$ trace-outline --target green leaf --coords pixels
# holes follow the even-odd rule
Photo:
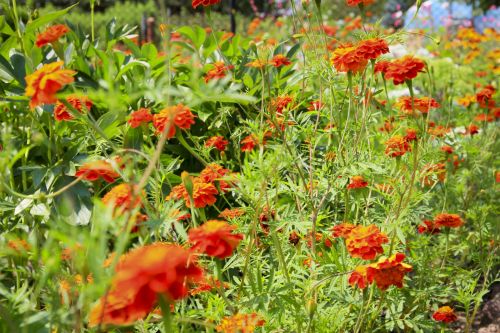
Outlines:
[[[35,20],[28,23],[26,27],[25,33],[27,34],[33,32],[39,28],[63,16],[73,8],[79,4],[75,2],[75,4],[71,6],[66,8],[43,16]]]

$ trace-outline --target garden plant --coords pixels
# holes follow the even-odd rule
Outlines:
[[[90,0],[89,30],[66,19],[78,4],[42,15],[14,1],[3,1],[0,23],[0,332],[319,332],[477,332],[477,319],[498,280],[500,162],[498,136],[499,33],[491,28],[480,31],[464,27],[438,32],[385,28],[370,9],[376,0],[345,0],[355,14],[339,20],[330,19],[321,0],[285,3],[291,16],[256,18],[237,34],[214,28],[214,12],[225,0],[192,0],[193,9],[203,14],[203,23],[174,26],[163,1],[157,1],[157,42],[139,43],[137,27],[109,21],[104,29],[95,30],[95,1]]]

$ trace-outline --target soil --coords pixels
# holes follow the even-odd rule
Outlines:
[[[472,332],[483,333],[500,333],[500,283],[495,283],[489,293],[485,296],[483,304],[477,314],[472,327]],[[465,316],[458,314],[458,325],[454,332],[463,332],[465,325]]]

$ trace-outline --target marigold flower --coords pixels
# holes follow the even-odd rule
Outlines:
[[[375,64],[374,71],[375,73],[379,73],[380,72],[385,78],[385,72],[386,72],[388,67],[390,63],[390,61],[382,60],[380,61],[379,61]]]
[[[364,176],[353,176],[352,178],[351,176],[350,182],[347,186],[347,189],[354,189],[363,188],[368,186],[368,182],[362,177]]]
[[[335,237],[347,238],[352,230],[357,226],[350,223],[345,222],[343,223],[342,223],[333,227],[332,230],[333,231],[332,236]]]
[[[324,105],[321,101],[317,100],[313,101],[312,100],[309,104],[308,110],[311,111],[316,111],[321,109],[325,106]]]
[[[231,333],[253,333],[256,327],[261,327],[265,325],[265,321],[259,317],[256,313],[246,314],[242,314],[240,313],[235,315],[223,318],[220,324],[216,328],[216,332]]]
[[[251,134],[244,138],[240,143],[242,152],[252,151],[258,143],[257,137],[255,135]]]
[[[98,160],[94,161],[85,163],[79,168],[75,174],[75,176],[90,181],[95,181],[101,178],[109,183],[113,183],[120,175],[115,170],[111,163],[104,160]]]
[[[467,128],[467,134],[470,134],[472,136],[479,133],[479,128],[478,126],[474,124],[470,124]]]
[[[355,73],[363,71],[367,65],[368,61],[358,50],[357,46],[347,45],[343,45],[334,50],[333,54],[330,60],[334,67],[340,72],[350,72]]]
[[[19,253],[21,253],[26,252],[31,250],[31,247],[27,241],[23,239],[12,239],[7,242],[7,246],[11,249]]]
[[[389,48],[387,43],[385,40],[378,38],[374,38],[372,39],[364,40],[360,42],[357,46],[357,52],[363,57],[368,60],[376,59],[383,54],[389,53]]]
[[[441,307],[433,313],[432,318],[437,321],[440,321],[445,323],[449,323],[453,322],[457,320],[457,317],[452,308],[448,306],[444,306],[442,307]]]
[[[79,112],[83,113],[91,109],[93,103],[88,97],[84,96],[70,95],[66,100],[71,106]],[[74,118],[66,106],[61,101],[57,101],[57,102],[54,108],[54,117],[56,121],[66,121],[71,120]]]
[[[363,289],[367,287],[370,283],[367,276],[367,271],[368,265],[361,265],[356,267],[350,275],[348,279],[348,281],[349,285],[353,286],[357,285],[360,289]]]
[[[458,99],[458,104],[462,105],[462,106],[466,107],[470,106],[473,102],[476,102],[476,97],[471,95],[467,95]]]
[[[448,154],[452,154],[454,151],[453,147],[452,147],[448,145],[444,145],[439,149],[442,151]]]
[[[90,327],[102,324],[121,325],[128,325],[144,317],[153,310],[159,295],[163,295],[171,301],[177,300],[187,296],[190,285],[203,280],[203,270],[197,265],[197,261],[190,251],[185,249],[178,245],[162,243],[155,243],[130,250],[117,264],[109,292],[101,298],[91,311],[89,321]]]
[[[405,138],[405,137],[399,135],[395,135],[386,141],[385,146],[386,144],[385,153],[386,155],[392,157],[398,157],[402,156],[407,152],[411,151],[411,148],[408,142]]]
[[[25,77],[26,85],[25,95],[32,98],[31,99],[29,104],[31,109],[43,104],[54,104],[57,100],[56,93],[66,85],[75,81],[73,77],[76,73],[76,71],[65,69],[61,69],[64,63],[63,61],[58,61],[44,65],[33,73]]]
[[[65,34],[71,30],[66,26],[67,25],[62,24],[52,26],[48,27],[45,31],[37,35],[36,41],[35,43],[38,48],[56,41]]]
[[[226,219],[233,219],[243,215],[245,212],[243,208],[235,208],[231,209],[225,208],[219,215],[219,217]]]
[[[204,168],[200,173],[200,178],[203,182],[208,183],[213,183],[217,181],[222,192],[226,192],[231,186],[228,182],[221,179],[232,172],[215,163],[211,163]]]
[[[354,7],[354,6],[363,5],[365,6],[374,3],[375,0],[346,0],[346,2],[347,6]]]
[[[168,107],[160,111],[160,113],[153,115],[153,125],[156,129],[157,134],[163,133],[166,127],[170,126],[167,133],[167,138],[170,138],[174,136],[176,131],[176,126],[182,129],[188,129],[195,123],[194,119],[196,116],[190,111],[189,107],[185,106],[182,103],[177,105]]]
[[[246,64],[245,66],[248,67],[254,68],[261,69],[267,65],[267,62],[263,60],[257,59],[253,61],[250,61],[252,62]]]
[[[282,54],[277,54],[279,55],[276,55],[271,59],[270,64],[275,67],[287,66],[291,64],[291,62],[287,57]]]
[[[193,251],[207,254],[207,255],[221,259],[231,256],[233,251],[238,245],[243,238],[243,234],[234,234],[233,232],[236,228],[236,226],[230,225],[225,221],[213,220],[209,220],[199,227],[190,229],[188,232],[188,236],[189,242],[193,244],[192,249]]]
[[[142,201],[141,196],[143,194],[134,195],[134,189],[131,184],[124,183],[118,185],[114,187],[107,193],[106,193],[102,199],[102,202],[106,205],[112,205],[115,209],[126,210],[130,210],[140,206]]]
[[[193,196],[192,198],[195,208],[203,208],[209,205],[213,205],[217,200],[216,196],[218,192],[217,188],[211,183],[205,183],[202,179],[198,178],[194,178],[192,182],[193,184]],[[186,189],[184,184],[181,184],[174,187],[169,195],[166,199],[168,200],[173,199],[184,199],[186,207],[191,207],[191,203],[188,192]]]
[[[417,229],[419,234],[425,233],[434,234],[440,233],[440,228],[436,226],[434,222],[430,220],[425,220],[424,219],[423,224],[419,225]]]
[[[382,244],[386,243],[389,241],[386,235],[380,231],[380,230],[377,226],[373,225],[366,226],[358,225],[350,231],[346,239],[347,250],[352,257],[359,258],[366,260],[371,260],[375,258],[378,253],[383,253]]]
[[[140,126],[144,123],[148,123],[153,121],[153,117],[154,118],[149,109],[145,108],[141,108],[137,110],[132,112],[129,117],[128,122],[132,128],[136,128]]]
[[[423,174],[422,179],[422,184],[425,186],[431,186],[435,184],[436,180],[432,179],[433,176],[437,178],[437,181],[444,182],[446,175],[446,165],[443,163],[436,163],[438,164],[434,164],[426,165],[422,173]]]
[[[298,233],[294,230],[289,234],[289,242],[294,245],[297,245],[299,243],[300,239],[300,237]]]
[[[192,296],[205,292],[210,291],[215,288],[215,289],[228,288],[229,284],[215,279],[214,277],[209,277],[211,278],[206,279],[203,281],[198,282],[194,288],[189,291],[189,294]]]
[[[440,107],[440,104],[436,102],[433,98],[427,97],[420,98],[413,98],[413,106],[414,110],[417,110],[424,114],[429,113],[430,109],[435,109]],[[402,96],[395,105],[404,113],[409,114],[413,114],[412,104],[411,97],[407,96]]]
[[[222,0],[192,0],[192,7],[195,9],[199,6],[201,5],[205,7],[217,4]]]
[[[416,141],[417,139],[417,131],[415,129],[409,128],[407,130],[406,128],[406,133],[405,138],[404,136],[405,141],[409,142]]]
[[[436,215],[434,219],[434,223],[436,227],[445,227],[456,228],[461,226],[465,223],[464,222],[461,217],[457,214],[439,213],[441,214]]]
[[[205,147],[214,147],[218,150],[220,151],[224,151],[229,142],[226,140],[221,136],[214,136],[210,138],[205,142]]]
[[[217,79],[224,78],[229,70],[235,67],[231,65],[230,66],[226,66],[224,62],[220,61],[216,61],[218,62],[213,63],[213,68],[208,71],[205,75],[204,79],[206,84],[207,83],[213,79]]]
[[[491,108],[495,106],[495,102],[493,98],[493,95],[496,91],[494,87],[490,85],[488,85],[483,89],[476,94],[476,99],[480,106],[480,107],[487,108]]]
[[[383,257],[380,258],[377,263],[370,264],[367,269],[367,277],[371,284],[374,281],[380,290],[384,291],[393,285],[399,288],[403,288],[403,281],[405,274],[412,271],[412,266],[401,262],[405,259],[405,255],[401,253],[396,253],[389,258]]]
[[[293,102],[293,97],[289,95],[282,95],[284,96],[279,96],[272,100],[271,104],[274,109],[278,114],[282,114],[285,109]]]
[[[393,83],[396,85],[402,84],[408,80],[414,79],[418,74],[423,71],[425,67],[425,63],[421,60],[417,58],[410,56],[405,56],[405,57],[392,61],[387,67],[385,74],[385,79],[393,79]]]
[[[436,137],[444,137],[449,131],[450,133],[450,128],[445,127],[441,125],[437,125],[439,126],[428,128],[428,133]]]

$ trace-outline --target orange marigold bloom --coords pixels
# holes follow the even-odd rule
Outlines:
[[[217,79],[224,78],[229,70],[235,67],[233,66],[226,66],[224,62],[220,61],[216,61],[218,62],[213,63],[213,68],[208,71],[205,75],[204,79],[206,84],[207,83],[213,79]]]
[[[214,136],[210,138],[205,142],[205,147],[214,147],[218,150],[220,151],[224,151],[229,142],[226,140],[221,136]]]
[[[23,239],[12,239],[14,240],[10,240],[7,242],[7,246],[13,250],[19,253],[30,251],[31,247],[27,241]]]
[[[375,0],[346,0],[346,2],[347,6],[354,7],[354,6],[363,5],[369,5],[373,3],[374,3]]]
[[[272,100],[271,103],[272,107],[275,109],[278,114],[282,114],[285,109],[293,102],[293,97],[289,95],[282,95],[284,96],[279,96]]]
[[[106,193],[102,199],[102,202],[106,205],[112,205],[116,209],[124,210],[128,210],[133,209],[141,205],[142,200],[141,197],[142,194],[134,196],[134,188],[130,184],[124,183],[118,185],[114,187],[107,193]]]
[[[199,227],[190,229],[188,235],[189,242],[193,244],[192,251],[204,253],[210,256],[222,259],[226,258],[232,255],[233,250],[237,247],[239,243],[243,238],[243,234],[234,234],[233,232],[236,228],[236,226],[230,225],[227,222],[218,220],[209,220]]]
[[[230,209],[226,208],[226,209],[222,211],[219,215],[219,217],[226,219],[233,219],[243,215],[245,212],[243,208],[236,208]]]
[[[403,156],[406,152],[411,151],[411,148],[408,142],[405,138],[405,137],[399,135],[395,135],[386,141],[385,146],[386,144],[385,153],[386,155],[392,157],[396,157]]]
[[[62,24],[52,26],[48,27],[45,31],[37,35],[36,41],[35,43],[38,48],[39,48],[47,44],[53,43],[68,32],[70,31],[68,27],[66,25]]]
[[[452,147],[448,145],[444,145],[439,149],[442,151],[448,154],[452,154],[454,151],[453,147]]]
[[[439,213],[441,214],[436,215],[434,219],[434,223],[436,227],[445,227],[456,228],[461,226],[465,223],[464,222],[461,217],[457,214]]]
[[[473,102],[476,102],[476,97],[471,95],[467,95],[463,97],[458,99],[458,104],[462,105],[462,106],[466,107],[470,106]]]
[[[385,74],[385,79],[393,79],[393,84],[398,85],[404,83],[405,81],[414,79],[419,73],[423,71],[425,67],[425,63],[421,60],[412,56],[405,56],[405,57],[392,61],[387,67]]]
[[[266,66],[267,64],[267,62],[263,60],[257,59],[253,61],[250,61],[252,62],[246,64],[245,66],[248,67],[260,69]]]
[[[405,259],[405,255],[401,253],[396,253],[389,258],[383,257],[380,258],[377,263],[370,264],[367,269],[367,277],[371,284],[374,281],[380,290],[384,291],[393,285],[399,288],[403,288],[403,281],[405,274],[412,271],[412,266],[401,262]]]
[[[343,223],[342,223],[333,227],[332,230],[333,231],[332,236],[334,237],[338,237],[347,238],[352,230],[357,226],[350,223],[345,222]]]
[[[431,186],[435,184],[436,180],[435,180],[430,177],[434,176],[437,177],[437,182],[438,181],[443,182],[444,182],[446,175],[446,165],[443,163],[438,163],[436,164],[426,165],[422,173],[423,174],[422,179],[422,184],[425,186]]]
[[[380,231],[380,230],[377,226],[373,225],[366,226],[358,225],[350,231],[346,239],[347,250],[352,257],[359,258],[366,260],[371,260],[375,258],[378,253],[383,253],[382,244],[387,243],[388,239],[386,235]]]
[[[211,163],[204,168],[200,173],[200,179],[204,182],[209,183],[213,183],[217,181],[222,192],[226,192],[231,186],[231,184],[221,179],[232,172],[215,163]]]
[[[210,291],[215,288],[216,289],[223,289],[221,288],[227,289],[229,286],[229,284],[215,279],[214,277],[209,277],[211,278],[206,279],[203,281],[198,282],[194,288],[189,291],[189,294],[192,296],[205,292]]]
[[[405,141],[409,142],[416,141],[418,137],[417,136],[417,131],[415,129],[409,128],[407,130],[406,128],[406,133],[405,138],[404,136]]]
[[[257,137],[255,135],[251,134],[246,137],[240,142],[241,146],[241,151],[243,152],[252,151],[258,143]]]
[[[382,60],[380,61],[379,61],[375,64],[374,71],[375,73],[379,73],[380,72],[385,78],[385,72],[386,72],[388,67],[390,63],[390,61]]]
[[[413,98],[413,108],[419,111],[424,114],[429,113],[430,109],[435,109],[440,107],[440,105],[437,101],[432,98],[428,97],[424,97],[420,98]],[[411,98],[412,97],[406,96],[400,98],[396,104],[403,113],[409,114],[413,114]]]
[[[70,95],[66,100],[71,106],[79,112],[83,113],[91,109],[93,103],[88,97],[84,96]],[[54,110],[54,117],[56,121],[65,121],[70,120],[74,118],[66,106],[61,101],[57,101]]]
[[[89,323],[91,327],[101,324],[122,325],[128,325],[144,317],[153,310],[159,295],[163,295],[172,301],[187,297],[190,285],[203,280],[203,271],[197,264],[196,258],[192,255],[191,251],[185,249],[178,245],[162,243],[155,243],[130,250],[118,263],[115,270],[115,274],[112,278],[110,292],[103,296],[90,313]]]
[[[188,129],[195,123],[194,119],[196,116],[190,111],[189,107],[182,104],[177,105],[168,107],[160,111],[160,113],[153,115],[153,125],[156,129],[157,134],[161,133],[169,126],[167,134],[167,138],[170,138],[174,136],[176,131],[176,126],[182,129]]]
[[[132,112],[129,117],[128,122],[132,128],[136,128],[140,126],[144,123],[148,123],[153,121],[153,116],[148,108],[141,108],[137,110]]]
[[[372,39],[364,40],[360,42],[357,46],[358,53],[362,55],[365,59],[369,60],[378,58],[380,55],[384,54],[389,53],[389,48],[387,43],[385,40],[378,38],[374,38]]]
[[[113,183],[120,175],[115,170],[112,164],[104,160],[98,160],[94,161],[85,163],[79,168],[75,174],[76,177],[80,177],[86,180],[91,181],[95,181],[101,178],[109,183]]]
[[[358,285],[357,286],[361,289],[363,289],[367,287],[370,283],[367,276],[367,271],[368,265],[361,265],[356,267],[350,275],[348,279],[348,283],[352,286]]]
[[[493,95],[496,91],[494,87],[490,85],[489,85],[477,93],[475,97],[476,97],[477,102],[481,105],[479,106],[485,108],[490,108],[495,106],[495,102],[492,97],[493,97]]]
[[[205,183],[202,179],[198,178],[193,178],[193,191],[192,198],[195,208],[203,208],[209,205],[213,205],[217,200],[216,196],[218,192],[217,188],[211,183]],[[168,200],[173,199],[184,199],[186,207],[191,207],[191,204],[188,192],[183,183],[174,187],[169,195],[166,199]]]
[[[467,134],[470,134],[472,136],[479,133],[479,128],[478,126],[474,124],[470,124],[467,128]]]
[[[308,104],[310,104],[308,108],[309,111],[316,111],[321,109],[325,106],[324,105],[320,100],[314,100],[316,101],[312,101]]]
[[[65,69],[61,69],[64,63],[63,61],[58,61],[44,65],[33,73],[25,77],[26,85],[25,95],[31,97],[30,104],[30,108],[34,108],[37,106],[44,104],[54,104],[57,100],[56,93],[66,85],[75,81],[73,77],[76,73],[76,71]]]
[[[438,126],[430,128],[428,128],[428,133],[436,137],[441,137],[445,136],[449,131],[450,133],[450,129],[441,125],[438,125]]]
[[[291,62],[287,57],[282,54],[277,54],[279,55],[276,55],[271,59],[270,64],[275,67],[287,66],[291,64]]]
[[[368,182],[362,177],[364,176],[353,176],[352,178],[351,176],[350,182],[347,186],[347,189],[354,189],[363,188],[368,186]]]
[[[192,7],[196,9],[197,7],[201,5],[205,7],[217,4],[222,0],[192,0]]]
[[[430,220],[425,220],[424,219],[423,224],[419,225],[417,229],[419,234],[425,233],[434,234],[440,233],[440,228],[436,226],[434,222]]]
[[[457,317],[452,308],[448,306],[444,306],[442,307],[441,307],[433,313],[432,318],[437,321],[440,321],[445,323],[449,323],[453,322],[457,320]]]
[[[256,313],[246,314],[242,314],[240,313],[235,315],[223,318],[220,324],[216,328],[216,332],[231,333],[253,333],[256,327],[261,327],[265,325],[265,321],[259,317]]]
[[[333,54],[330,60],[334,67],[340,72],[350,72],[355,73],[363,71],[367,65],[368,61],[358,50],[357,46],[347,45],[343,45],[334,50]]]

